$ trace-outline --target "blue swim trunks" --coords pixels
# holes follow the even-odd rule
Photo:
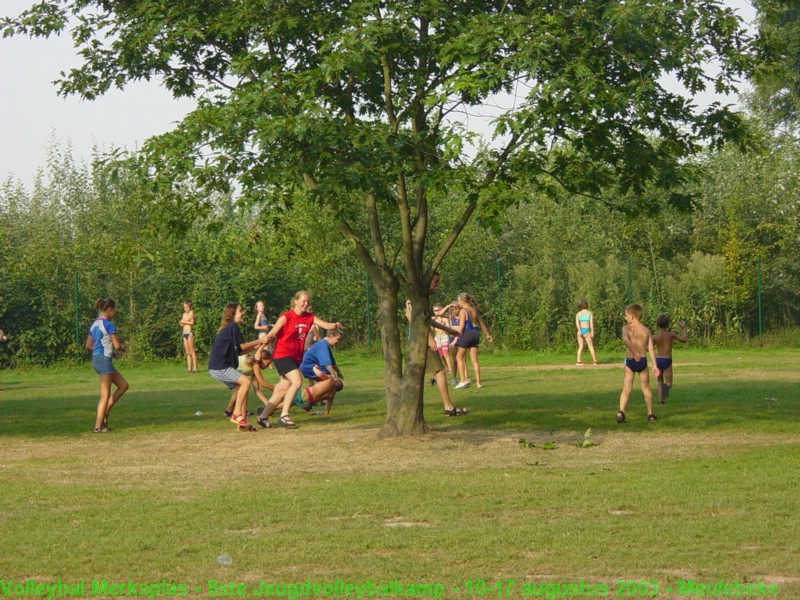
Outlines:
[[[672,358],[664,357],[656,357],[656,367],[660,370],[658,371],[663,371],[671,367],[672,363]]]
[[[302,397],[302,389],[299,389],[296,394],[293,400],[293,406],[297,406],[307,412],[311,410],[313,404],[309,401],[304,401]]]
[[[631,358],[625,358],[625,366],[635,373],[641,373],[647,369],[647,357],[643,357],[638,360]]]

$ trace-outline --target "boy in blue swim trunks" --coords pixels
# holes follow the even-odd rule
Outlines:
[[[670,388],[672,387],[673,376],[672,363],[672,348],[674,339],[683,343],[688,342],[688,336],[685,322],[680,322],[679,327],[681,331],[680,335],[672,331],[668,331],[669,323],[669,319],[666,314],[662,314],[657,317],[656,323],[659,329],[658,333],[652,336],[652,340],[656,350],[656,365],[660,372],[658,379],[658,404],[664,404],[669,395]]]
[[[649,354],[654,365],[653,370],[653,375],[658,378],[659,372],[655,358],[653,341],[649,329],[641,323],[642,309],[639,304],[629,304],[625,310],[625,318],[627,323],[622,332],[622,340],[626,347],[623,387],[620,397],[619,410],[615,417],[618,424],[626,421],[625,409],[632,389],[634,375],[638,373],[640,385],[644,396],[647,412],[647,419],[651,422],[657,420],[653,410],[652,394],[649,385],[647,354]]]

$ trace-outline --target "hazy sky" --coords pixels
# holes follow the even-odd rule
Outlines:
[[[83,101],[75,97],[61,98],[52,83],[62,71],[80,64],[68,35],[59,38],[43,39],[14,38],[0,39],[0,112],[3,122],[3,138],[0,147],[0,182],[12,176],[29,188],[37,170],[46,165],[48,149],[54,144],[63,149],[69,145],[77,162],[90,161],[94,146],[101,151],[122,147],[135,150],[148,137],[169,130],[193,106],[189,100],[177,101],[155,83],[132,84],[123,91],[115,90],[93,102]],[[15,16],[33,4],[35,0],[0,0],[0,15]],[[747,0],[726,0],[727,4],[737,9],[742,17],[749,22],[754,19],[754,10]]]

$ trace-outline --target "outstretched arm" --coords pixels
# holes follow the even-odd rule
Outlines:
[[[342,325],[341,322],[331,322],[325,321],[315,316],[314,319],[314,324],[322,328],[327,330],[332,329],[342,329]]]

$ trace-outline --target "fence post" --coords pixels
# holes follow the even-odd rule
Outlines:
[[[761,271],[761,260],[760,255],[757,259],[757,291],[758,313],[758,329],[759,337],[762,337],[763,333],[762,308],[762,294]]]

